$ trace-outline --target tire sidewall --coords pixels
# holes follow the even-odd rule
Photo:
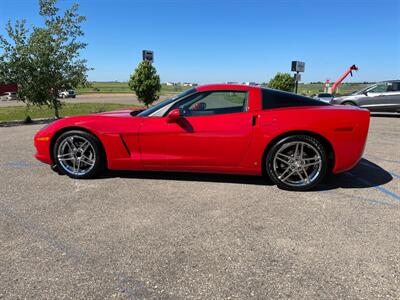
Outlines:
[[[104,168],[104,155],[99,141],[96,137],[89,133],[84,131],[76,130],[72,130],[63,133],[57,138],[52,149],[53,153],[54,161],[59,171],[60,172],[72,178],[81,179],[95,178]],[[57,157],[58,148],[63,140],[74,135],[78,135],[83,137],[89,141],[92,145],[95,152],[96,158],[95,164],[93,168],[87,173],[83,175],[76,175],[72,174],[65,170],[59,161]]]
[[[306,135],[292,135],[284,138],[275,143],[272,147],[268,153],[264,162],[264,165],[266,168],[267,173],[270,178],[278,187],[286,190],[299,191],[304,191],[309,190],[313,188],[321,182],[327,173],[328,163],[326,151],[321,143],[316,139],[310,136]],[[307,185],[303,186],[292,186],[284,183],[280,181],[273,168],[273,159],[276,153],[280,148],[284,144],[291,142],[297,142],[295,141],[309,143],[315,147],[319,153],[321,157],[321,169],[320,173],[316,179],[311,183]]]

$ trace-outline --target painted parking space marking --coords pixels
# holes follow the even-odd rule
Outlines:
[[[375,186],[373,182],[370,181],[363,178],[358,177],[350,172],[349,172],[345,174],[347,174],[351,176],[360,182],[373,188],[383,193],[400,202],[400,196],[397,194],[381,186]]]

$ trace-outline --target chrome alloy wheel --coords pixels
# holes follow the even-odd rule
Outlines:
[[[276,152],[273,158],[273,169],[279,180],[284,184],[295,187],[301,187],[312,184],[318,177],[322,168],[322,160],[319,152],[312,144],[301,141],[284,143]]]
[[[96,160],[96,156],[94,148],[90,141],[83,137],[78,135],[74,135],[66,137],[59,145],[57,152],[57,158],[60,164],[64,170],[70,174],[79,176],[84,175],[88,173],[92,170],[95,165]]]

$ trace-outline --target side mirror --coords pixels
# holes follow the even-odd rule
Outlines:
[[[174,109],[170,111],[167,116],[167,122],[170,123],[176,122],[180,120],[181,118],[181,113],[180,109]]]
[[[368,92],[366,91],[365,91],[362,93],[366,96],[368,96]]]

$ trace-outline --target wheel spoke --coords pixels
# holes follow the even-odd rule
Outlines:
[[[299,157],[302,158],[303,158],[304,150],[304,145],[302,142],[300,145],[300,152]]]
[[[308,183],[309,181],[309,176],[307,172],[303,166],[301,166],[301,168],[305,175],[305,182]],[[300,170],[299,173],[301,173]]]
[[[76,174],[76,161],[74,158],[72,162],[73,162],[73,174]]]
[[[61,154],[57,156],[59,160],[68,160],[73,159],[73,157],[72,153],[68,152],[69,153]]]
[[[296,143],[295,148],[294,157],[300,156],[299,155],[299,147],[300,143]]]
[[[95,161],[84,155],[82,155],[81,158],[81,162],[85,163],[86,164],[91,166],[94,165]]]
[[[76,147],[73,141],[73,138],[68,139],[66,140],[66,144],[68,145],[71,150],[72,151],[73,151],[77,148]]]
[[[60,161],[71,161],[76,159],[73,157],[67,157],[65,158],[59,158]]]
[[[313,162],[315,163],[304,164],[303,166],[304,168],[307,167],[318,165],[321,163],[319,162]]]
[[[288,178],[294,174],[295,172],[293,169],[291,172],[282,179],[281,180],[281,181],[285,182]]]
[[[319,156],[316,156],[307,158],[302,159],[306,162],[309,161],[314,161],[312,160],[316,161],[319,161],[320,159],[320,157]]]
[[[288,165],[290,165],[290,163],[286,160],[283,159],[279,157],[276,157],[276,159]]]
[[[284,154],[280,152],[276,154],[276,157],[281,156],[279,157],[284,158],[288,160],[292,159],[292,157],[288,155],[286,155]]]
[[[76,174],[79,174],[80,169],[81,161],[82,160],[78,159],[77,162]]]
[[[87,150],[90,145],[91,144],[87,141],[86,141],[79,147],[79,151],[80,150],[82,154]]]
[[[302,182],[303,181],[304,183],[305,180],[303,176],[302,176],[300,171],[297,170],[296,172],[299,176]]]

